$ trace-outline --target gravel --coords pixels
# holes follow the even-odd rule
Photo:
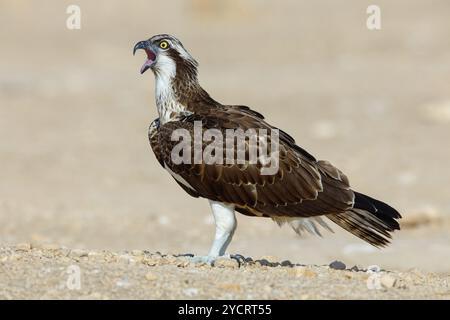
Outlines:
[[[326,266],[304,265],[287,261],[278,262],[269,257],[257,259],[234,255],[232,259],[222,258],[215,261],[214,266],[194,264],[190,262],[189,255],[173,255],[134,250],[128,252],[94,251],[66,248],[55,245],[42,245],[38,249],[29,244],[20,244],[14,247],[0,247],[0,299],[7,299],[406,299],[417,298],[450,299],[450,275],[426,273],[416,270],[406,272],[388,271],[370,265],[370,269],[356,266],[347,268],[343,262],[335,261]]]

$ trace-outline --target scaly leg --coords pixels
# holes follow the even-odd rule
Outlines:
[[[202,262],[212,264],[216,258],[220,256],[224,256],[226,249],[230,243],[233,235],[236,228],[236,219],[234,213],[234,205],[225,204],[220,202],[212,201],[210,199],[210,204],[214,218],[216,226],[215,238],[210,250],[208,256],[198,256],[191,258],[195,262]]]

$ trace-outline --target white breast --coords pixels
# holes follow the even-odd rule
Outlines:
[[[184,106],[177,101],[172,85],[172,81],[175,77],[176,73],[176,64],[172,59],[164,55],[158,56],[157,68],[155,71],[155,77],[156,81],[155,88],[155,98],[161,124],[163,124],[171,120],[171,116],[178,114],[186,109]]]

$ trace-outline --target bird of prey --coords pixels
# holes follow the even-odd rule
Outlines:
[[[261,114],[246,106],[222,104],[213,99],[199,84],[196,61],[176,37],[166,34],[161,34],[139,42],[134,46],[133,55],[139,49],[143,49],[148,57],[140,70],[141,74],[151,68],[155,77],[155,99],[159,117],[151,123],[148,134],[151,147],[160,164],[188,194],[194,197],[208,199],[214,216],[216,228],[214,241],[208,255],[193,257],[198,261],[213,263],[216,258],[224,255],[236,228],[235,211],[250,216],[271,218],[280,225],[287,224],[298,234],[309,233],[320,235],[320,227],[332,231],[326,222],[327,219],[377,248],[386,246],[391,238],[390,232],[400,229],[397,220],[402,217],[395,209],[385,203],[351,189],[347,176],[327,161],[318,160],[298,145],[291,136],[269,124]],[[225,134],[228,129],[259,129],[278,130],[278,164],[276,173],[263,175],[262,171],[267,164],[260,159],[238,163],[208,163],[194,160],[195,155],[189,153],[183,162],[174,161],[172,153],[179,140],[173,139],[173,133],[180,129],[194,136],[195,122],[201,122],[201,131],[210,130]],[[201,141],[199,146],[203,152],[208,146],[208,141]],[[244,153],[249,153],[249,144],[246,139]]]

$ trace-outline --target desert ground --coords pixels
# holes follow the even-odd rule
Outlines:
[[[133,1],[133,5],[118,1],[76,1],[81,10],[81,30],[71,30],[66,27],[68,1],[1,1],[0,7],[0,299],[36,298],[90,298],[94,299],[131,298],[242,298],[307,299],[450,298],[450,143],[450,26],[448,1],[321,1]],[[391,204],[402,213],[401,232],[395,232],[391,245],[379,251],[333,225],[334,233],[324,232],[323,237],[299,237],[287,227],[280,228],[270,220],[238,215],[238,227],[228,253],[246,257],[219,262],[216,266],[194,265],[179,254],[206,254],[214,236],[214,222],[206,200],[190,198],[158,164],[147,142],[147,127],[157,116],[154,100],[154,79],[152,73],[138,74],[145,55],[131,53],[135,43],[158,33],[175,34],[198,61],[200,82],[218,102],[247,105],[264,114],[268,121],[294,136],[298,144],[320,159],[328,160],[347,174],[354,189]],[[366,8],[372,3],[381,6],[382,30],[368,30]],[[67,287],[70,266],[80,268],[81,287],[74,290]],[[338,268],[328,266],[334,261],[344,262],[346,269]],[[381,286],[367,285],[375,277]],[[370,270],[375,265],[381,270],[373,275]]]

